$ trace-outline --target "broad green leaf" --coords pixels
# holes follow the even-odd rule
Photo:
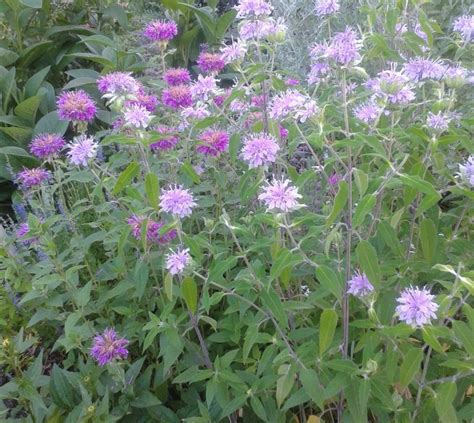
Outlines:
[[[330,346],[333,340],[335,332],[337,325],[338,317],[336,311],[332,309],[327,309],[322,312],[320,320],[319,343],[319,355],[322,357],[324,353]]]
[[[348,196],[348,185],[346,181],[341,181],[339,185],[339,190],[335,198],[333,207],[331,212],[326,221],[326,228],[333,224],[336,218],[346,205]]]
[[[0,66],[6,67],[14,63],[19,57],[19,55],[13,51],[0,47]]]
[[[19,104],[15,108],[15,114],[19,117],[29,122],[33,123],[41,100],[40,96],[34,96],[25,100]]]
[[[375,288],[379,289],[381,285],[381,273],[379,265],[378,260],[377,254],[375,248],[367,241],[361,240],[356,248],[356,252],[358,259],[360,265],[362,270],[366,275]]]
[[[173,299],[173,278],[171,274],[169,273],[167,273],[164,280],[164,285],[165,293],[167,297],[170,301]]]
[[[92,283],[90,280],[89,282],[77,291],[74,295],[74,300],[78,307],[85,307],[88,303],[90,301],[90,297],[92,288]]]
[[[316,270],[316,276],[322,287],[330,292],[340,301],[342,297],[342,290],[343,288],[337,275],[332,269],[324,265],[320,265]]]
[[[198,295],[197,286],[194,279],[191,277],[185,277],[182,283],[181,290],[182,296],[186,303],[191,313],[195,314],[197,309],[198,299]]]
[[[396,256],[402,256],[403,254],[402,246],[397,237],[397,235],[393,227],[386,221],[382,220],[382,221],[378,223],[377,230],[377,234],[381,234],[380,235],[385,243],[392,251]]]
[[[440,353],[445,354],[444,353],[443,349],[436,336],[433,330],[430,326],[426,326],[422,328],[423,340],[436,351]]]
[[[278,322],[283,328],[287,328],[288,326],[287,316],[280,298],[271,286],[268,291],[262,291],[260,296],[262,303],[267,310],[275,317]]]
[[[36,124],[33,131],[33,136],[35,136],[44,133],[50,133],[57,134],[61,135],[61,136],[65,134],[69,124],[69,122],[67,121],[60,120],[58,115],[56,111],[54,111],[47,114],[40,119]]]
[[[324,406],[323,397],[324,399],[324,390],[320,383],[318,375],[315,370],[307,368],[300,371],[300,379],[302,384],[305,391],[310,397],[315,404],[322,410]]]
[[[423,352],[421,348],[412,348],[406,353],[402,364],[400,368],[400,383],[403,387],[407,387],[420,369],[420,366],[423,359]]]
[[[135,296],[140,299],[143,297],[149,278],[149,272],[148,265],[143,261],[137,260],[132,276],[133,278],[132,282],[135,286],[136,290]]]
[[[164,332],[160,336],[160,357],[163,357],[163,371],[165,375],[168,372],[173,364],[174,364],[181,354],[184,348],[184,342],[182,338],[178,333],[176,329],[171,327]]]
[[[355,184],[359,192],[359,197],[362,198],[366,191],[368,187],[368,176],[365,172],[360,169],[355,168],[353,171]]]
[[[422,220],[420,227],[420,235],[421,247],[423,255],[429,264],[432,264],[436,253],[437,245],[437,230],[435,225],[431,219],[425,219]]]
[[[466,351],[472,357],[474,357],[474,337],[472,332],[467,324],[461,321],[453,321],[452,324],[456,338],[459,340]]]
[[[201,181],[199,176],[194,169],[190,162],[186,161],[181,167],[181,171],[192,180],[195,184],[199,184]]]
[[[457,388],[455,382],[447,382],[439,386],[436,392],[435,408],[439,417],[439,422],[445,422],[454,423],[458,421],[455,408],[453,406],[453,401],[455,400],[457,392]]]
[[[41,9],[42,5],[42,0],[20,0],[20,2],[24,5],[28,7],[37,9]]]
[[[159,199],[159,183],[157,175],[153,173],[148,173],[145,178],[145,190],[148,200],[150,204],[154,209],[158,209]]]
[[[137,162],[131,162],[127,167],[119,176],[115,185],[113,189],[113,194],[117,194],[129,185],[133,178],[134,178],[138,175],[140,167]]]
[[[367,416],[367,405],[370,392],[370,380],[367,379],[353,378],[349,384],[348,388],[346,390],[346,395],[349,412],[352,418],[352,422],[363,423],[368,421]]]
[[[277,405],[280,409],[284,401],[288,396],[294,384],[295,380],[294,373],[291,369],[291,365],[284,365],[280,367],[287,370],[282,371],[283,374],[279,377],[276,383],[276,395]]]
[[[355,228],[359,226],[363,223],[366,216],[371,212],[374,207],[376,203],[376,194],[369,194],[361,199],[355,210],[353,218],[353,227]]]
[[[65,409],[71,409],[80,403],[80,395],[78,391],[75,387],[75,383],[69,378],[69,373],[54,364],[50,378],[49,389],[53,402],[59,407]]]
[[[440,194],[436,191],[432,184],[423,179],[419,176],[415,175],[400,174],[399,177],[403,184],[409,187],[426,194],[435,197],[439,199],[441,198]]]
[[[301,257],[296,255],[292,253],[287,249],[283,247],[278,253],[272,265],[270,272],[270,279],[273,280],[279,277],[281,274],[287,267],[292,266],[292,267],[296,265],[302,261]]]

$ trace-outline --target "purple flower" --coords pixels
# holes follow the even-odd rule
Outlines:
[[[253,17],[257,17],[265,15],[269,16],[272,12],[273,7],[268,3],[264,0],[240,0],[238,5],[234,7],[238,12],[236,17],[240,19],[244,18]]]
[[[376,103],[372,101],[367,102],[362,104],[354,108],[354,114],[356,118],[366,123],[366,124],[370,124],[376,121],[381,114],[382,110]]]
[[[333,38],[327,50],[327,55],[339,65],[346,66],[360,59],[359,50],[361,43],[357,36],[356,32],[348,26],[345,31],[337,33]]]
[[[125,123],[129,126],[139,129],[146,129],[152,119],[152,115],[145,107],[137,105],[131,105],[126,108],[123,115]]]
[[[184,85],[189,83],[191,81],[191,77],[189,71],[184,68],[170,68],[164,73],[163,78],[166,83],[170,86]]]
[[[97,81],[97,85],[99,90],[102,94],[125,95],[134,94],[138,93],[141,88],[140,83],[136,79],[132,77],[130,72],[113,72],[100,77]]]
[[[468,71],[464,68],[460,66],[449,66],[446,70],[444,77],[447,85],[451,88],[459,88],[468,82]]]
[[[221,49],[220,56],[223,61],[227,64],[235,62],[239,62],[244,59],[247,52],[247,47],[244,41],[238,40],[227,46]]]
[[[288,86],[296,86],[300,85],[300,81],[294,78],[287,78],[285,81],[285,85]]]
[[[269,113],[271,118],[277,120],[284,119],[290,116],[303,123],[309,118],[317,114],[318,110],[316,103],[309,97],[295,90],[288,90],[274,97],[270,105],[270,111]]]
[[[166,255],[166,267],[170,274],[175,275],[182,273],[186,267],[191,261],[191,257],[189,253],[189,249],[178,249],[175,253],[171,249],[171,253]]]
[[[71,163],[78,166],[88,167],[88,161],[96,157],[98,147],[98,143],[95,142],[93,137],[89,137],[86,135],[82,135],[75,138],[73,142],[68,146],[69,150],[67,154]]]
[[[190,89],[193,99],[197,99],[207,101],[209,98],[218,94],[221,92],[217,85],[217,81],[214,76],[208,76],[204,77],[201,75],[199,75],[197,81],[192,85]]]
[[[211,114],[206,105],[198,102],[194,107],[189,107],[182,109],[181,114],[186,120],[193,119],[199,120],[203,119],[207,117]]]
[[[126,359],[128,356],[127,346],[130,342],[124,338],[118,338],[118,336],[114,329],[106,328],[103,333],[94,337],[93,344],[90,350],[91,357],[98,362],[99,366],[103,366],[111,362],[116,359]]]
[[[376,97],[386,97],[389,103],[394,104],[406,105],[415,98],[415,95],[410,84],[408,77],[401,73],[393,70],[387,70],[379,73],[377,77],[368,81],[367,85],[374,93]]]
[[[94,119],[96,112],[96,105],[92,98],[83,90],[78,90],[76,91],[67,91],[60,94],[57,100],[58,113],[60,120],[85,121],[91,121]]]
[[[244,145],[241,153],[243,160],[247,162],[250,168],[255,168],[261,166],[267,166],[276,161],[277,154],[280,149],[276,139],[272,136],[264,133],[260,133],[247,137],[244,141]]]
[[[457,18],[453,25],[453,30],[461,34],[461,36],[465,42],[471,42],[474,38],[474,15],[464,15]]]
[[[337,0],[318,0],[316,1],[315,10],[317,15],[321,17],[333,14],[339,11],[340,7]]]
[[[209,51],[204,51],[200,53],[197,62],[198,66],[202,73],[209,74],[214,74],[219,73],[225,66],[225,61],[221,58],[220,54],[208,52]]]
[[[419,57],[411,59],[406,63],[403,68],[404,73],[413,81],[416,82],[428,79],[437,80],[441,80],[446,71],[446,66],[438,61],[436,61]]]
[[[196,149],[199,153],[212,156],[219,156],[222,152],[226,151],[228,146],[230,137],[226,132],[218,130],[211,130],[204,131],[199,137],[199,143]]]
[[[328,184],[332,186],[334,186],[338,184],[342,177],[335,172],[333,174],[329,176],[328,180]]]
[[[263,188],[263,193],[260,194],[258,198],[265,203],[267,210],[279,210],[286,213],[298,209],[302,205],[298,203],[298,199],[302,198],[298,192],[296,187],[290,185],[290,181],[285,179],[279,180],[274,179]]]
[[[178,235],[175,229],[170,230],[163,234],[160,234],[160,231],[164,224],[163,222],[157,222],[151,219],[140,216],[133,214],[127,221],[128,225],[132,228],[132,234],[135,239],[140,240],[143,222],[146,220],[146,237],[147,241],[151,243],[155,243],[164,244],[169,242],[174,239]]]
[[[279,124],[279,135],[281,139],[285,139],[287,138],[289,134],[289,130],[284,127],[283,126]]]
[[[410,287],[403,291],[397,301],[399,304],[396,308],[396,312],[400,320],[414,327],[421,327],[427,324],[431,324],[431,318],[436,319],[436,312],[439,306],[433,300],[435,296],[430,294],[430,291],[426,288],[421,289]]]
[[[44,133],[37,136],[33,139],[29,147],[31,153],[38,158],[43,159],[49,159],[53,157],[58,154],[65,145],[65,141],[63,137],[57,134],[48,134]]]
[[[374,289],[373,285],[370,282],[364,273],[358,273],[358,272],[353,275],[352,279],[348,281],[349,288],[347,292],[357,297],[364,297],[370,294]]]
[[[185,189],[181,186],[175,186],[168,189],[164,189],[160,197],[160,207],[166,212],[177,216],[182,218],[186,217],[192,214],[192,209],[198,205],[194,200],[193,196],[189,190]]]
[[[25,168],[16,175],[16,181],[19,185],[22,190],[27,190],[40,185],[45,182],[49,180],[51,176],[50,172],[42,168],[37,168],[27,169]]]
[[[469,156],[468,160],[463,164],[465,165],[459,164],[460,174],[464,181],[465,181],[472,186],[474,186],[474,156]]]
[[[429,112],[426,123],[427,127],[437,132],[441,133],[447,130],[452,119],[450,115],[440,112],[436,114]]]
[[[242,40],[245,41],[253,39],[254,40],[260,40],[265,38],[269,40],[275,38],[275,37],[279,39],[283,38],[286,32],[287,28],[282,19],[278,18],[276,21],[271,18],[264,20],[260,20],[244,21],[239,30],[239,35]]]
[[[192,106],[193,102],[192,95],[189,87],[185,85],[181,84],[182,85],[172,86],[167,89],[163,90],[162,97],[162,102],[167,106],[176,110],[177,109]]]
[[[310,73],[309,71],[308,78],[308,83],[311,85],[318,83],[330,72],[330,67],[327,63],[321,62],[316,62],[311,65]]]
[[[168,127],[164,125],[161,125],[156,128],[157,132],[166,136],[150,144],[150,148],[154,151],[159,150],[169,150],[173,148],[177,145],[179,141],[179,137],[173,134],[173,132],[176,132],[176,129]]]
[[[134,99],[127,99],[125,102],[125,107],[135,105],[143,107],[149,112],[154,112],[159,102],[156,96],[150,94],[146,94],[142,88],[140,88],[139,92],[136,94]]]
[[[178,33],[178,28],[175,22],[171,21],[156,20],[151,22],[145,27],[144,34],[145,37],[152,41],[159,42],[167,42],[175,37]]]

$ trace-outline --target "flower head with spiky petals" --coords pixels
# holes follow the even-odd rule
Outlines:
[[[97,112],[95,101],[83,90],[79,90],[75,91],[66,91],[60,94],[57,100],[58,115],[61,120],[82,121],[89,122],[93,120]]]
[[[163,76],[164,81],[170,86],[185,85],[191,82],[191,76],[188,70],[184,68],[171,68],[166,70]]]
[[[167,42],[175,37],[178,33],[178,29],[177,25],[174,21],[154,20],[148,24],[145,28],[143,35],[150,40],[156,42]]]
[[[100,367],[117,359],[126,359],[128,356],[127,346],[130,342],[124,338],[119,338],[114,329],[106,328],[103,333],[95,336],[93,342],[90,352],[91,357],[96,360]]]
[[[193,100],[190,88],[186,85],[181,84],[181,85],[172,86],[162,91],[162,103],[171,108],[176,110],[178,109],[192,106]]]
[[[98,90],[103,94],[123,95],[127,95],[134,94],[138,93],[141,88],[140,83],[132,76],[131,72],[112,72],[107,74],[100,77],[97,81]]]
[[[392,104],[406,105],[415,98],[415,94],[412,89],[409,78],[402,73],[394,70],[386,70],[379,73],[376,78],[369,80],[367,83],[368,88],[374,92],[375,97],[383,97],[387,98],[388,102]]]
[[[360,60],[359,50],[362,44],[355,31],[348,26],[345,31],[335,34],[325,53],[339,65],[347,66]]]
[[[225,131],[217,130],[210,129],[203,132],[199,137],[199,143],[196,149],[199,153],[206,155],[213,156],[219,156],[223,152],[227,150],[230,137]]]
[[[464,164],[459,164],[460,174],[463,180],[467,182],[470,185],[474,187],[474,156],[470,156]]]
[[[447,68],[444,64],[439,61],[429,59],[420,57],[415,58],[411,59],[404,65],[403,70],[404,74],[408,76],[412,81],[416,82],[429,79],[434,80],[441,80],[446,72]]]
[[[458,32],[461,36],[465,42],[470,42],[474,40],[474,15],[464,15],[458,17],[455,21],[453,25],[454,31]]]
[[[161,138],[150,145],[150,149],[154,151],[162,150],[171,150],[177,145],[179,141],[179,137],[173,134],[178,130],[175,129],[164,125],[161,125],[154,129],[159,133],[166,136]]]
[[[275,162],[280,148],[276,139],[271,135],[263,133],[259,133],[245,138],[241,154],[244,161],[248,163],[249,168],[255,168],[261,166],[267,166]]]
[[[162,234],[159,233],[164,224],[163,222],[157,222],[150,218],[146,219],[145,217],[133,214],[129,218],[127,221],[128,224],[131,228],[133,237],[138,240],[140,240],[142,231],[143,222],[146,220],[146,238],[148,242],[152,243],[165,244],[169,242],[177,236],[177,232],[174,228]]]
[[[227,64],[237,62],[241,62],[244,58],[247,52],[247,46],[245,42],[241,40],[237,40],[231,44],[227,45],[221,49],[220,56],[226,65]]]
[[[192,259],[189,253],[189,249],[179,249],[175,251],[171,250],[171,253],[166,255],[166,267],[170,274],[175,275],[183,273],[184,269],[189,265]]]
[[[403,290],[397,301],[399,304],[396,308],[396,312],[400,320],[414,327],[422,327],[428,324],[431,324],[431,319],[436,319],[436,312],[439,306],[432,300],[436,297],[431,294],[429,290],[425,287],[421,289],[415,287],[411,287]]]
[[[55,156],[61,151],[65,144],[64,138],[58,134],[53,134],[46,133],[38,135],[34,138],[30,144],[29,148],[31,153],[35,156],[40,159],[50,159]]]
[[[194,200],[192,193],[187,189],[185,189],[181,186],[174,186],[163,190],[160,196],[160,207],[166,212],[179,217],[179,218],[183,218],[188,216],[192,214],[192,209],[198,205]]]
[[[207,74],[216,74],[220,72],[225,66],[225,62],[218,53],[214,53],[207,51],[202,51],[199,56],[197,60],[198,67],[202,73]]]
[[[347,292],[359,298],[364,297],[370,294],[374,289],[373,285],[370,282],[365,274],[357,272],[353,275],[352,279],[348,281],[349,288]]]
[[[354,116],[358,119],[366,123],[366,124],[370,124],[376,121],[379,117],[382,111],[382,110],[376,103],[372,101],[367,102],[359,105],[354,108]]]
[[[316,1],[315,10],[316,14],[320,17],[323,17],[334,14],[339,11],[340,7],[340,6],[337,0],[318,0]]]
[[[123,115],[124,119],[126,125],[139,129],[146,129],[150,123],[153,117],[149,111],[145,107],[138,105],[134,104],[125,108]]]
[[[279,211],[287,213],[297,209],[301,207],[301,204],[297,200],[303,197],[298,192],[296,187],[292,186],[289,180],[285,179],[280,180],[274,179],[266,185],[258,198],[264,203],[269,211]]]
[[[27,169],[25,168],[16,175],[16,182],[22,190],[28,190],[34,187],[40,186],[42,184],[46,182],[51,178],[51,173],[47,170],[39,167],[35,168]]]
[[[248,18],[253,18],[271,15],[273,8],[266,0],[240,0],[239,3],[235,8],[237,11],[237,19]]]
[[[89,160],[94,159],[96,156],[98,147],[98,143],[93,138],[86,135],[82,135],[75,138],[72,143],[68,145],[69,150],[67,154],[71,163],[78,166],[82,166],[87,167]]]

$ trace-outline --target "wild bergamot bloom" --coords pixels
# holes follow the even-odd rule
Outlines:
[[[365,274],[357,272],[353,276],[348,282],[349,288],[347,292],[357,297],[361,298],[366,296],[371,293],[374,289],[373,285],[370,282]]]
[[[225,131],[218,130],[214,130],[210,129],[203,132],[199,137],[199,143],[196,149],[199,153],[206,155],[213,156],[219,156],[222,152],[226,151],[228,146],[230,137]]]
[[[366,124],[370,124],[376,121],[381,114],[382,110],[374,101],[370,101],[359,105],[354,108],[354,116],[358,119],[366,123]]]
[[[97,85],[99,90],[102,94],[123,95],[127,95],[134,94],[138,93],[141,87],[140,83],[133,77],[132,77],[130,72],[113,72],[105,75],[101,77],[97,80]]]
[[[170,274],[174,275],[182,273],[186,267],[191,261],[191,257],[189,253],[189,249],[179,249],[175,251],[171,250],[171,253],[166,255],[166,267]]]
[[[411,287],[403,290],[397,301],[399,304],[396,308],[396,312],[400,320],[414,327],[421,327],[428,324],[431,324],[431,319],[436,319],[436,312],[439,306],[432,300],[436,297],[431,294],[429,290],[425,287],[421,289],[415,287]]]
[[[278,180],[274,179],[263,188],[263,192],[258,197],[266,206],[268,211],[273,211],[290,212],[299,208],[302,206],[297,200],[303,197],[298,193],[297,188],[291,185],[289,180],[285,179]]]
[[[178,85],[172,86],[162,91],[162,102],[167,106],[173,109],[178,109],[192,106],[193,102],[192,94],[189,86],[182,84]]]
[[[86,135],[82,135],[75,138],[73,142],[68,146],[69,150],[67,154],[71,163],[78,166],[88,166],[88,161],[96,157],[98,147],[98,143],[94,141],[94,138]]]
[[[462,165],[462,164],[459,165],[460,173],[461,176],[466,182],[472,186],[474,186],[474,156],[469,156],[469,157],[466,162]]]
[[[100,367],[117,359],[126,359],[128,356],[127,344],[128,346],[129,342],[126,338],[119,338],[114,329],[106,328],[103,333],[95,336],[93,342],[90,352],[91,357],[96,360]]]
[[[453,27],[454,31],[458,32],[461,36],[465,42],[471,42],[474,38],[474,15],[464,15],[457,18],[454,23]]]
[[[93,120],[96,114],[96,105],[93,99],[83,90],[79,90],[75,91],[67,91],[60,94],[57,100],[58,115],[61,120],[81,121],[85,121],[89,122]]]
[[[176,36],[178,32],[178,28],[175,22],[173,21],[156,20],[151,22],[145,27],[144,34],[145,37],[152,41],[165,43],[172,39]]]
[[[46,134],[41,134],[35,137],[30,144],[29,148],[31,153],[35,156],[40,159],[50,159],[55,156],[61,151],[65,144],[64,138],[58,134],[54,134],[44,133]]]
[[[149,111],[145,107],[138,105],[134,104],[125,108],[123,115],[124,120],[126,125],[139,129],[146,129],[153,117]]]
[[[273,8],[267,1],[263,0],[240,0],[238,5],[234,7],[237,11],[237,18],[253,18],[261,16],[269,16],[272,12]]]
[[[194,200],[192,193],[187,189],[185,189],[181,186],[174,185],[176,186],[163,190],[160,196],[160,207],[166,212],[182,218],[186,217],[192,214],[192,209],[198,205]]]
[[[317,0],[316,3],[315,7],[315,11],[318,16],[322,17],[336,13],[340,8],[340,6],[337,0]]]
[[[171,68],[166,70],[163,76],[164,81],[170,86],[174,86],[183,84],[187,84],[191,82],[191,78],[190,74],[188,70],[184,68]]]
[[[25,169],[19,172],[16,177],[16,182],[22,190],[27,190],[40,185],[49,180],[52,174],[47,170],[39,167],[37,168]]]
[[[280,150],[277,140],[273,136],[263,133],[255,134],[244,139],[244,145],[241,154],[243,160],[247,162],[250,168],[255,168],[261,166],[267,166],[276,161],[278,151]]]

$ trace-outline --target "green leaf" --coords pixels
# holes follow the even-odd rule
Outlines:
[[[452,324],[456,338],[459,340],[466,351],[472,357],[474,357],[474,337],[469,327],[466,323],[459,321],[453,321]]]
[[[337,325],[338,317],[336,311],[332,309],[327,309],[322,312],[320,320],[319,343],[319,355],[322,357],[324,353],[330,346],[333,340],[335,332]]]
[[[180,170],[192,180],[195,184],[199,184],[201,181],[199,176],[194,169],[190,162],[187,161],[182,165]]]
[[[424,326],[422,330],[423,340],[436,351],[440,353],[445,354],[444,353],[443,349],[436,336],[433,330],[430,326]]]
[[[321,386],[318,375],[315,370],[307,368],[300,371],[300,379],[302,384],[305,391],[320,409],[324,409],[324,400],[323,402],[324,394],[324,388]]]
[[[19,57],[20,56],[13,51],[0,47],[0,66],[6,67],[10,65],[16,61]]]
[[[423,255],[429,264],[433,264],[433,263],[437,248],[437,229],[435,225],[431,219],[423,219],[420,226],[420,233],[421,247]]]
[[[281,366],[284,370],[282,375],[277,379],[276,386],[276,395],[277,405],[280,409],[281,406],[289,394],[295,382],[294,373],[291,369],[291,365],[285,365]]]
[[[175,328],[170,328],[160,335],[160,357],[163,357],[163,373],[166,374],[181,354],[184,347],[184,343],[182,337],[180,336]]]
[[[379,289],[381,285],[381,273],[379,265],[378,260],[377,254],[375,248],[367,241],[361,240],[356,248],[356,252],[358,259],[360,265],[362,270],[366,275],[369,280],[374,286],[375,288]]]
[[[454,423],[458,421],[455,408],[453,406],[453,402],[456,398],[457,390],[456,384],[453,382],[448,382],[440,385],[436,392],[435,408],[439,417],[439,422],[447,422]]]
[[[363,423],[368,421],[367,416],[367,405],[370,392],[370,380],[367,379],[353,378],[349,384],[346,391],[346,395],[349,412],[352,418],[351,421],[359,423]]]
[[[301,257],[293,254],[286,248],[282,248],[278,253],[272,265],[270,272],[270,279],[273,280],[279,277],[281,274],[287,267],[296,265],[302,261]]]
[[[407,387],[413,379],[420,368],[421,363],[423,359],[423,352],[421,348],[411,348],[406,354],[403,362],[400,368],[400,383],[403,387]]]
[[[378,223],[377,230],[377,234],[381,234],[380,235],[385,243],[392,251],[396,256],[402,256],[403,252],[401,244],[398,239],[397,235],[393,227],[389,223],[383,220]]]
[[[42,99],[38,96],[34,96],[25,100],[17,105],[14,110],[16,115],[21,118],[29,122],[33,123],[39,106]]]
[[[197,286],[194,279],[191,277],[185,277],[182,283],[181,292],[182,296],[192,314],[196,313],[198,301],[198,295]]]
[[[229,10],[229,11],[225,13],[218,19],[215,33],[217,38],[219,39],[223,38],[223,37],[228,29],[232,24],[236,16],[237,12],[236,10]]]
[[[149,202],[152,207],[156,210],[158,209],[159,199],[159,183],[157,175],[153,173],[148,173],[145,178],[145,191]]]
[[[127,186],[129,185],[133,178],[134,178],[138,175],[140,167],[137,162],[131,162],[127,167],[119,176],[115,185],[112,192],[116,194],[123,190]]]
[[[138,260],[136,263],[133,274],[133,279],[132,283],[136,286],[136,292],[135,296],[141,299],[145,291],[147,283],[149,279],[149,269],[146,263],[142,261]]]
[[[333,208],[330,214],[327,218],[326,223],[326,228],[333,224],[335,220],[346,204],[348,196],[348,185],[346,181],[341,181],[339,185],[339,190],[335,198]]]
[[[359,226],[363,223],[366,216],[371,212],[374,207],[376,203],[376,194],[369,194],[363,197],[357,206],[353,218],[353,227],[355,228]]]
[[[77,291],[74,296],[75,302],[76,303],[78,307],[84,307],[89,303],[92,287],[92,283],[90,280],[88,283]]]
[[[368,176],[365,172],[360,169],[355,168],[353,172],[354,174],[354,180],[357,188],[359,192],[359,197],[362,198],[362,197],[365,193],[368,187]]]
[[[33,131],[33,137],[43,133],[49,133],[63,135],[65,134],[69,124],[69,122],[60,120],[56,111],[54,111],[47,114],[40,119],[36,124]]]
[[[271,313],[276,319],[283,328],[288,328],[287,316],[280,298],[271,286],[268,291],[262,291],[260,296],[262,303],[266,309],[268,309]]]
[[[22,148],[14,146],[8,146],[4,147],[0,147],[0,154],[22,157],[33,158],[29,153]]]
[[[26,6],[31,8],[40,9],[42,8],[42,0],[20,0],[21,3]]]
[[[342,290],[343,288],[337,275],[332,269],[324,265],[320,265],[316,270],[316,276],[322,287],[330,292],[340,301],[342,297]]]
[[[416,175],[399,174],[399,177],[403,184],[409,187],[426,194],[435,197],[439,199],[441,198],[440,194],[436,191],[432,184],[424,180],[420,177]]]
[[[70,380],[69,373],[54,364],[52,371],[49,385],[49,389],[53,402],[59,407],[63,409],[71,409],[80,403],[80,395],[75,386],[74,382]]]

